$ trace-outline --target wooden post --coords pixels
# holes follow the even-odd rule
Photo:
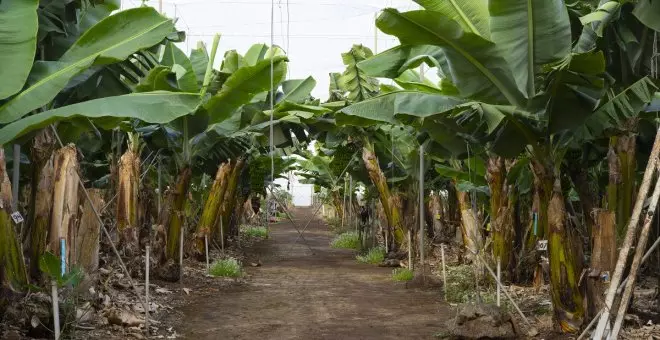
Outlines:
[[[221,215],[220,220],[220,225],[221,243],[221,249],[224,255],[225,246],[224,241],[224,233],[223,220]],[[267,217],[269,221],[270,216],[267,216]],[[270,210],[268,206],[266,210]],[[267,214],[270,215],[270,214],[271,213]],[[217,244],[216,245],[217,247]]]
[[[605,309],[611,309],[613,305],[617,289],[622,280],[628,258],[629,252],[633,247],[633,243],[638,230],[639,218],[644,205],[644,202],[647,197],[652,178],[657,169],[658,157],[660,153],[660,128],[656,132],[656,137],[650,154],[648,163],[640,186],[635,204],[633,209],[633,213],[629,221],[625,237],[622,243],[615,268],[605,300]],[[600,318],[593,336],[594,339],[601,339],[605,335],[605,331],[609,323],[610,312],[606,312],[601,314]]]
[[[149,284],[150,262],[150,247],[148,244],[146,247],[145,271],[145,300],[146,304],[145,317],[145,331],[148,337],[149,335],[149,315],[150,311],[149,298]]]

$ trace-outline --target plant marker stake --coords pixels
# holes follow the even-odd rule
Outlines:
[[[55,340],[59,340],[60,336],[60,330],[59,309],[58,292],[57,287],[56,280],[51,280],[51,288],[52,306],[53,310],[54,330],[54,336]]]
[[[60,238],[60,243],[61,271],[61,276],[65,276],[64,275],[66,271],[66,241],[64,238]]]
[[[446,274],[445,255],[444,249],[445,247],[445,243],[441,244],[441,256],[442,264],[443,284],[444,296],[445,302],[447,299],[447,278]]]
[[[148,337],[149,333],[149,314],[150,310],[149,303],[149,284],[150,262],[150,247],[148,244],[146,247],[145,274],[145,299],[147,308],[145,311],[145,331]]]
[[[497,280],[500,281],[501,279],[501,260],[499,256],[497,258],[497,269],[496,267],[497,273]],[[499,308],[500,306],[500,292],[501,290],[499,285],[497,285],[496,297],[497,305]]]
[[[534,236],[538,236],[538,214],[539,213],[535,212],[533,214],[533,221],[534,225],[533,232]]]
[[[205,235],[205,246],[206,260],[206,264],[207,274],[209,270],[209,263],[208,246],[208,235]]]

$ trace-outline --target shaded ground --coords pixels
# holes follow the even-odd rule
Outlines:
[[[368,339],[432,339],[434,334],[442,331],[442,326],[451,313],[446,305],[441,303],[441,292],[409,289],[391,280],[391,269],[356,263],[353,251],[331,249],[329,245],[332,236],[322,221],[314,218],[304,235],[312,250],[300,242],[294,244],[298,234],[291,223],[283,222],[271,226],[271,238],[249,251],[262,266],[246,268],[250,279],[242,285],[199,288],[186,298],[185,303],[172,318],[176,318],[177,333],[187,339]],[[301,229],[313,212],[309,209],[299,209],[294,212],[296,223]]]

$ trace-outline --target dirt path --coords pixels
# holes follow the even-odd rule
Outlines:
[[[279,223],[271,226],[271,238],[261,243],[254,251],[262,263],[261,267],[247,268],[250,279],[246,285],[229,288],[209,289],[215,293],[190,296],[191,300],[181,309],[183,322],[178,331],[184,338],[197,340],[208,339],[432,339],[434,335],[442,330],[442,326],[450,314],[448,308],[440,302],[440,292],[407,289],[391,280],[391,269],[369,265],[357,264],[352,251],[333,249],[329,247],[332,236],[322,221],[313,219],[304,235],[313,251],[300,243],[294,244],[298,234],[291,223]],[[299,209],[294,212],[296,223],[302,227],[313,212],[309,209]]]

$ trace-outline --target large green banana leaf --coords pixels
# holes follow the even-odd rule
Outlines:
[[[316,80],[311,76],[305,79],[299,79],[287,80],[282,82],[282,91],[284,92],[284,96],[281,101],[282,102],[286,101],[293,102],[301,102],[310,96],[312,91],[316,85]]]
[[[72,78],[92,65],[105,65],[122,61],[137,51],[157,44],[175,30],[173,22],[169,19],[158,14],[152,7],[141,7],[123,11],[106,18],[90,29],[56,62],[40,62],[35,64],[30,75],[30,86],[0,107],[0,123],[7,123],[17,120],[30,112],[47,104],[63,89]]]
[[[37,40],[38,20],[37,9],[39,2],[38,0],[5,0],[0,2],[0,100],[4,99],[16,93],[21,90],[28,76],[35,56]]]
[[[283,80],[286,75],[287,65],[287,58],[284,56],[277,56],[270,59],[265,59],[257,63],[253,66],[242,67],[230,76],[225,82],[217,94],[210,99],[204,106],[210,117],[211,123],[217,123],[222,121],[231,116],[234,111],[243,105],[250,102],[253,97],[262,92],[270,90],[271,82],[271,62],[272,60],[273,80],[273,84],[278,84]]]
[[[138,119],[147,123],[160,124],[165,124],[175,119],[193,112],[200,103],[199,94],[175,93],[160,91],[140,93],[97,99],[50,110],[23,118],[0,128],[0,145],[5,144],[32,131],[42,128],[50,124],[79,117],[84,117],[98,120],[98,126],[105,126],[112,127],[116,126],[118,120],[129,118]]]
[[[419,45],[436,45],[443,48],[452,72],[452,81],[461,92],[462,96],[500,104],[509,104],[524,107],[524,98],[518,89],[510,68],[505,59],[501,57],[497,46],[491,42],[473,33],[467,32],[456,22],[438,12],[426,11],[416,11],[401,13],[394,9],[385,9],[377,21],[377,26],[385,33],[397,36],[402,44]]]
[[[401,91],[386,94],[348,106],[338,111],[335,116],[338,125],[369,126],[375,123],[381,123],[398,124],[396,117],[398,115],[407,115],[419,117],[425,117],[449,111],[453,109],[458,105],[464,103],[464,100],[457,98],[438,94],[434,94],[410,91]]]
[[[627,120],[638,115],[645,110],[649,103],[652,103],[657,87],[648,77],[644,77],[616,95],[589,115],[582,127],[575,132],[576,136],[582,139],[591,139],[602,135],[605,130],[611,129],[615,129],[620,126]]]
[[[165,66],[170,66],[177,76],[177,80],[178,86],[182,91],[192,93],[199,92],[200,88],[198,85],[194,69],[190,59],[172,42],[168,42],[165,47],[162,59],[161,64]],[[174,65],[180,66],[178,68]]]
[[[640,0],[636,5],[633,11],[633,14],[640,22],[658,32],[660,32],[660,1],[654,0]]]
[[[490,38],[489,16],[487,0],[413,0],[421,6],[428,10],[441,13],[446,16],[459,23],[465,31],[480,35],[486,39]]]
[[[420,66],[423,62],[433,67],[437,67],[441,77],[451,79],[451,73],[443,49],[434,45],[400,45],[388,50],[387,50],[359,63],[358,67],[368,75],[374,77],[380,77],[393,79],[398,77],[407,70]]]
[[[569,16],[563,0],[489,0],[491,39],[497,46],[501,54],[508,62],[514,74],[519,90],[529,99],[536,94],[535,78],[537,70],[543,65],[561,60],[569,54],[571,49],[571,30]]]

